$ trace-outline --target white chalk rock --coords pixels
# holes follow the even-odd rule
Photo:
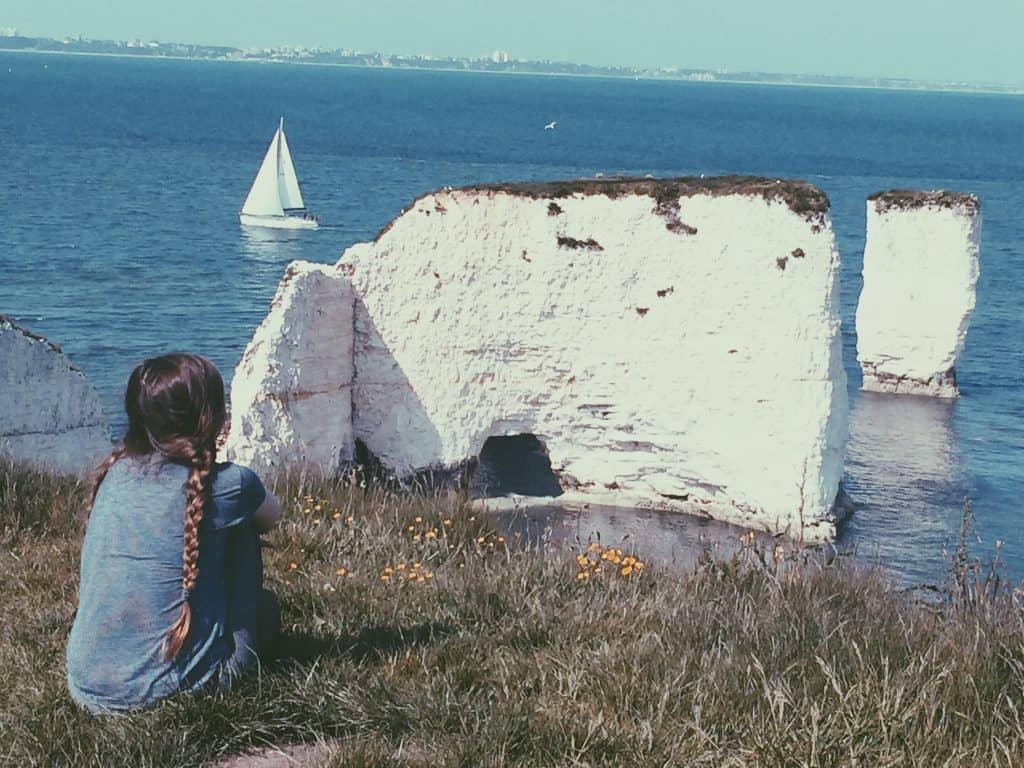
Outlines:
[[[856,313],[857,355],[863,374],[863,389],[870,391],[957,397],[956,362],[963,348],[971,314],[974,308],[979,268],[981,221],[979,201],[975,196],[942,191],[924,192],[895,190],[871,196],[867,203],[867,234],[863,265],[864,284]]]
[[[232,460],[263,472],[304,465],[328,472],[336,471],[352,454],[351,384],[353,377],[353,298],[350,284],[333,267],[294,261],[288,268],[272,302],[269,313],[256,332],[234,374],[231,391],[231,422],[225,453]]]
[[[57,347],[41,337],[21,328],[0,314],[0,455],[40,465],[58,471],[78,474],[90,469],[112,448],[98,395],[83,373]]]
[[[371,243],[351,247],[337,264],[356,290],[353,434],[398,474],[458,464],[478,455],[487,437],[531,433],[544,442],[567,497],[573,500],[684,511],[809,539],[831,538],[847,428],[846,384],[841,361],[838,296],[839,259],[823,193],[805,183],[731,177],[705,180],[613,180],[479,187],[422,196]]]

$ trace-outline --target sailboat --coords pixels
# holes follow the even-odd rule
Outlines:
[[[300,190],[294,166],[284,133],[282,117],[250,189],[239,215],[241,225],[288,229],[317,229],[318,219],[307,212]]]

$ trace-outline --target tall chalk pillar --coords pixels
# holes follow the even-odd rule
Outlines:
[[[924,395],[951,398],[958,396],[956,363],[962,351],[975,298],[978,277],[981,228],[980,202],[974,195],[942,191],[889,190],[872,195],[867,202],[867,234],[863,265],[864,284],[856,314],[857,355],[863,374],[862,388],[867,391]]]

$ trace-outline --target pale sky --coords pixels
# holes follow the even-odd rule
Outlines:
[[[582,63],[707,68],[814,74],[903,77],[917,79],[1024,83],[1024,0],[641,0],[610,2],[606,0],[373,0],[290,0],[280,3],[249,0],[93,0],[77,3],[61,0],[5,0],[0,6],[0,27],[15,26],[22,34],[55,37],[78,33],[90,38],[141,39],[254,47],[281,45],[345,47],[366,51],[479,57],[497,49],[508,50],[513,58],[562,60]]]

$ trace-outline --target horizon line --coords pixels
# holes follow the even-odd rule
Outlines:
[[[396,52],[364,51],[344,46],[331,47],[284,44],[242,47],[221,43],[197,43],[137,37],[129,40],[65,35],[61,38],[24,34],[13,27],[2,28],[16,34],[0,34],[0,51],[11,52],[122,56],[134,58],[178,58],[186,60],[219,60],[209,57],[184,55],[171,57],[142,54],[77,51],[50,51],[3,47],[5,39],[23,39],[65,44],[70,40],[80,43],[112,44],[127,47],[132,43],[223,49],[241,53],[304,51],[347,55],[429,61],[474,62],[508,65],[520,64],[583,67],[609,71],[605,76],[600,73],[519,72],[506,70],[483,70],[492,74],[529,74],[559,76],[622,77],[609,73],[619,71],[633,74],[665,72],[666,78],[648,77],[643,79],[684,79],[689,82],[702,82],[689,79],[685,75],[708,75],[727,79],[706,81],[719,83],[829,87],[872,88],[888,90],[960,91],[965,92],[1015,94],[1024,93],[1024,81],[1014,82],[926,79],[901,76],[804,73],[716,67],[664,66],[647,66],[620,64],[596,64],[566,60],[509,58],[497,63],[487,55],[476,56],[417,54]],[[383,65],[291,61],[309,65],[387,68]],[[802,78],[816,78],[832,81],[857,81],[845,83],[821,83],[791,82]],[[743,80],[743,75],[771,78],[775,81]],[[448,71],[466,71],[439,67],[420,67],[425,70]],[[274,59],[251,56],[252,61],[280,61]],[[494,53],[509,53],[502,49],[495,49]]]

